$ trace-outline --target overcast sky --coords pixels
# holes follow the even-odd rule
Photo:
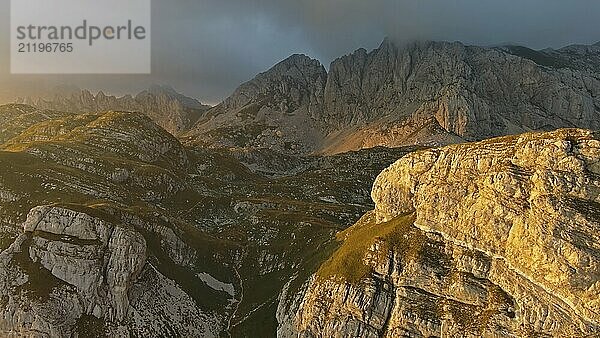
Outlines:
[[[231,93],[238,85],[293,53],[302,53],[318,59],[327,66],[334,59],[361,47],[373,50],[387,36],[405,40],[419,39],[461,41],[468,44],[489,45],[507,42],[518,43],[535,48],[558,47],[574,43],[594,43],[600,40],[600,0],[343,0],[153,0],[152,42],[153,46],[153,74],[140,76],[9,76],[9,0],[0,0],[0,98],[16,91],[60,84],[70,84],[117,94],[138,91],[151,84],[170,84],[183,93],[209,103],[216,103]]]

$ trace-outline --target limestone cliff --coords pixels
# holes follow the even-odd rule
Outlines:
[[[532,133],[412,153],[401,159],[380,174],[373,187],[372,196],[377,208],[339,236],[342,245],[304,286],[305,292],[281,295],[278,316],[280,324],[279,336],[325,337],[424,337],[435,336],[452,337],[545,336],[562,337],[598,334],[600,330],[600,143],[598,135],[587,130],[566,129],[545,133]]]
[[[400,45],[387,38],[379,48],[367,53],[364,49],[334,61],[331,66],[325,94],[325,105],[322,119],[334,130],[351,126],[367,126],[371,123],[387,117],[387,122],[401,123],[407,119],[423,122],[432,117],[445,130],[468,140],[475,140],[535,130],[580,126],[598,128],[600,82],[598,77],[600,48],[594,47],[576,49],[580,56],[575,57],[573,47],[552,51],[534,51],[523,47],[489,48],[444,42],[418,42]],[[583,64],[577,60],[588,58]],[[581,123],[586,120],[589,126]]]
[[[571,46],[556,50],[535,51],[524,47],[510,46],[493,48],[464,45],[458,42],[419,42],[400,44],[387,38],[377,49],[369,52],[362,49],[333,61],[328,72],[316,61],[307,57],[293,56],[242,86],[222,104],[210,110],[189,134],[197,141],[211,146],[269,148],[307,152],[336,153],[380,146],[394,147],[408,145],[438,146],[531,131],[574,127],[600,129],[600,46]]]

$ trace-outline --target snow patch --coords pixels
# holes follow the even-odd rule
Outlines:
[[[329,203],[339,203],[336,199],[335,197],[331,196],[327,196],[325,197],[320,197],[319,199],[322,201]]]
[[[213,289],[217,291],[222,291],[227,293],[234,298],[235,294],[235,289],[233,284],[221,282],[209,274],[207,273],[200,273],[196,276],[201,280],[208,286]]]

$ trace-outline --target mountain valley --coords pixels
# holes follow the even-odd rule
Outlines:
[[[48,99],[27,99],[0,107],[0,264],[0,336],[65,337],[533,337],[595,336],[600,328],[600,45],[575,46],[538,51],[518,46],[480,47],[448,42],[417,42],[402,44],[387,39],[372,52],[361,49],[334,61],[328,69],[308,56],[294,55],[237,88],[231,96],[212,108],[165,87],[153,87],[135,96],[117,97],[83,91]]]

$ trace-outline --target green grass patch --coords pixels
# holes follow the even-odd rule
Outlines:
[[[90,315],[83,314],[77,321],[76,326],[76,333],[78,337],[83,338],[94,338],[107,337],[105,324],[103,320]]]
[[[382,239],[399,249],[407,255],[412,251],[417,252],[424,239],[418,238],[416,232],[411,229],[415,218],[413,214],[398,217],[388,222],[377,224],[375,221],[374,213],[370,212],[364,216],[353,226],[344,231],[340,232],[337,236],[338,240],[343,242],[339,249],[321,266],[317,273],[317,277],[321,279],[328,279],[332,277],[340,277],[349,282],[354,283],[358,282],[366,276],[371,273],[372,268],[364,264],[363,259],[365,254],[377,239]]]

